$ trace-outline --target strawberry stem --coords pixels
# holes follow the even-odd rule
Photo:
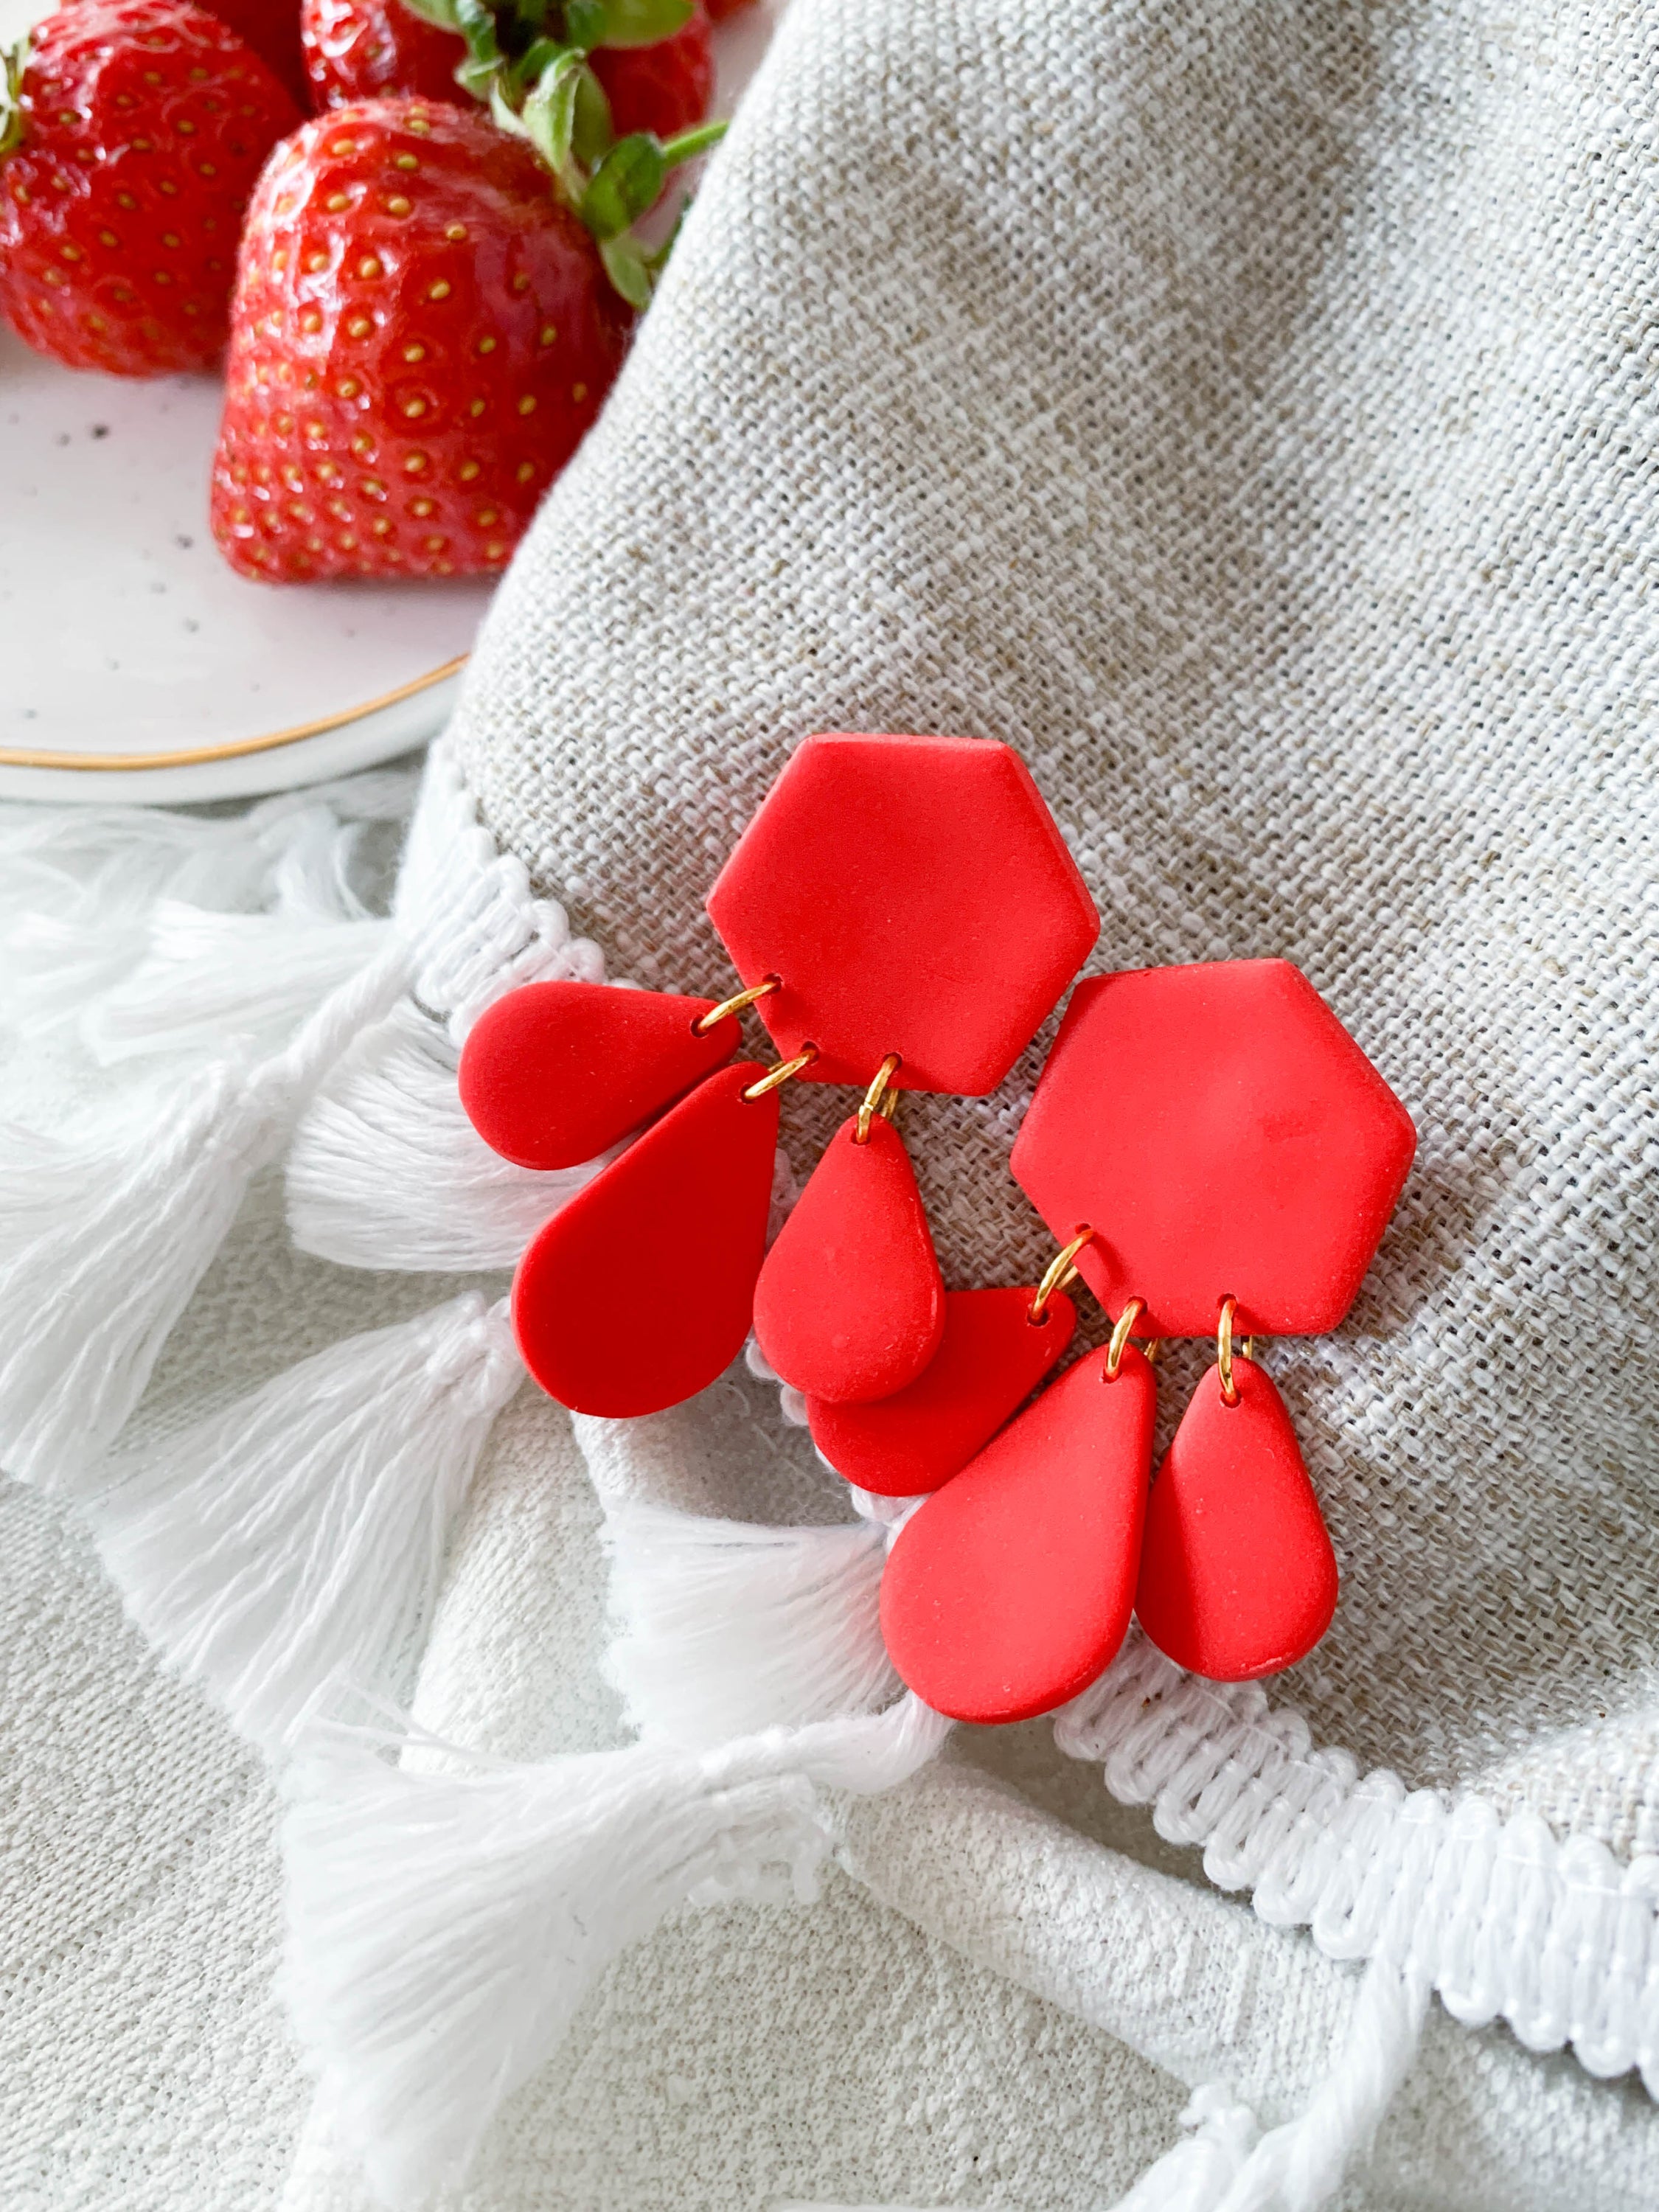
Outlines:
[[[586,58],[594,48],[644,46],[673,35],[691,17],[693,0],[403,0],[411,13],[459,34],[466,50],[455,71],[456,82],[489,107],[499,128],[528,141],[553,178],[556,193],[594,235],[613,289],[636,310],[647,307],[673,239],[652,252],[634,237],[631,227],[658,202],[668,173],[716,145],[727,127],[723,121],[703,124],[664,142],[647,132],[616,139],[608,100]]]
[[[659,143],[665,169],[672,169],[693,159],[718,144],[726,134],[728,125],[725,120],[714,120],[691,129]]]

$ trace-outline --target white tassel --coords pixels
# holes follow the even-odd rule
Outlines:
[[[1377,1954],[1367,1964],[1336,2061],[1299,2117],[1262,2136],[1218,2202],[1217,2212],[1321,2212],[1338,2194],[1351,2160],[1367,2145],[1416,2057],[1427,2006],[1430,1985],[1424,1978]]]
[[[623,1695],[629,1719],[646,1740],[697,1749],[776,1725],[793,1725],[877,1708],[898,1687],[880,1635],[878,1595],[885,1551],[884,1531],[865,1522],[828,1527],[775,1528],[699,1516],[645,1503],[618,1501],[609,1507],[605,1537],[611,1564],[611,1600],[621,1630],[606,1658],[606,1675]]]
[[[417,1272],[454,1272],[513,1267],[540,1226],[617,1153],[568,1170],[539,1172],[514,1166],[489,1150],[465,1116],[456,1085],[459,1049],[445,1028],[405,999],[349,1049],[300,1123],[286,1172],[289,1227],[298,1247],[339,1265]]]
[[[284,1986],[292,2018],[332,2123],[361,2153],[375,2191],[392,2207],[414,2207],[463,2182],[483,2133],[501,2102],[551,2056],[580,2002],[613,1959],[678,1908],[734,1899],[809,1899],[831,1841],[818,1787],[875,1792],[902,1782],[934,1754],[949,1725],[908,1697],[887,1711],[747,1738],[699,1757],[652,1746],[460,1772],[386,1765],[363,1741],[333,1734],[296,1778],[297,1800],[284,1822],[289,1930]]]
[[[407,983],[411,954],[395,945],[327,1000],[282,1054],[250,1071],[223,1064],[205,1069],[145,1127],[112,1129],[106,1118],[81,1143],[9,1131],[0,1153],[0,1462],[16,1476],[47,1489],[85,1488],[92,1461],[107,1449],[141,1395],[162,1345],[230,1227],[252,1176],[281,1154],[300,1108],[356,1030],[382,1014]]]
[[[131,973],[88,1006],[82,1021],[82,1036],[95,1060],[106,1066],[146,1053],[212,1050],[270,1051],[328,994],[346,981],[393,939],[394,925],[362,914],[346,918],[292,918],[284,915],[221,914],[167,900],[154,910],[148,951]]]
[[[151,918],[159,902],[171,900],[215,912],[252,913],[271,903],[296,916],[342,918],[355,909],[326,893],[343,881],[358,853],[363,823],[405,819],[416,789],[411,771],[380,771],[263,801],[240,816],[213,817],[169,813],[150,807],[0,808],[0,1018],[31,1034],[67,1024],[102,994],[119,986],[146,956]]]
[[[108,1465],[112,1487],[88,1509],[102,1555],[135,1622],[169,1664],[203,1686],[246,1736],[280,1747],[331,1679],[381,1691],[434,1604],[449,1532],[469,1487],[493,1420],[523,1378],[503,1303],[491,1307],[474,1291],[413,1322],[359,1335],[323,1352],[185,1432]]]
[[[1243,2169],[1259,2132],[1255,2115],[1222,2084],[1208,2083],[1195,2090],[1181,2116],[1180,2125],[1194,2131],[1157,2160],[1114,2209],[1114,2212],[1216,2212]]]

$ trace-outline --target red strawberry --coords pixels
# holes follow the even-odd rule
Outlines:
[[[391,94],[416,94],[465,106],[472,97],[455,82],[453,72],[466,52],[461,37],[413,14],[400,0],[302,0],[301,20],[307,66],[319,107]],[[616,135],[650,131],[666,139],[702,120],[713,99],[714,72],[708,12],[702,0],[694,0],[694,13],[680,29],[650,46],[594,49],[590,64],[609,97]]]
[[[636,132],[651,132],[665,140],[700,122],[708,113],[714,90],[714,70],[710,21],[703,0],[695,0],[694,13],[680,29],[666,39],[648,46],[626,48],[596,48],[588,61],[610,100],[613,128],[618,138]]]
[[[467,51],[459,35],[416,15],[399,0],[302,0],[300,14],[301,46],[317,111],[351,101],[400,94],[469,106],[472,97],[455,83],[453,71]]]
[[[305,64],[301,48],[299,0],[195,0],[195,3],[222,21],[259,55],[291,94],[302,114],[310,112],[311,102]]]
[[[180,0],[68,0],[35,33],[0,144],[14,140],[0,167],[0,309],[26,342],[70,366],[137,376],[210,368],[223,348],[240,214],[267,153],[299,119],[293,101],[264,63],[221,21]]]
[[[753,4],[753,0],[705,0],[709,15],[716,22],[725,21]]]
[[[213,477],[212,529],[231,563],[246,574],[278,580],[346,575],[447,574],[499,569],[597,411],[619,365],[632,315],[610,288],[593,239],[554,196],[552,181],[526,143],[499,131],[483,113],[416,100],[359,103],[306,125],[272,158],[249,209],[233,318],[226,408]]]

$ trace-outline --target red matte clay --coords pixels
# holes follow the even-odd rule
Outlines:
[[[521,1259],[513,1292],[513,1317],[519,1348],[531,1374],[546,1392],[575,1412],[626,1418],[658,1412],[689,1398],[716,1379],[741,1350],[748,1333],[755,1281],[763,1256],[779,1116],[776,1092],[750,1102],[740,1095],[764,1070],[744,1060],[712,1076],[676,1105],[543,1227]]]
[[[1232,1371],[1238,1404],[1224,1403],[1218,1370],[1212,1367],[1200,1384],[1182,1418],[1151,1492],[1135,1609],[1144,1632],[1166,1656],[1190,1672],[1217,1680],[1243,1681],[1277,1673],[1302,1658],[1317,1644],[1330,1622],[1338,1596],[1338,1571],[1334,1552],[1283,1401],[1261,1368],[1236,1356]]]
[[[784,1056],[812,1042],[821,1055],[803,1079],[866,1086],[890,1052],[902,1054],[898,1087],[980,1096],[1000,1083],[1094,945],[1099,918],[1060,834],[1023,762],[996,741],[943,737],[821,734],[801,744],[737,845],[708,897],[707,908],[746,987],[775,972],[784,987],[757,1009]]]
[[[1236,1297],[1238,1333],[1318,1334],[1334,1329],[1347,1313],[1404,1185],[1415,1150],[1415,1129],[1405,1109],[1307,980],[1289,962],[1264,960],[1175,967],[1088,979],[1078,986],[1012,1151],[1012,1170],[1060,1243],[1087,1224],[1097,1234],[1078,1256],[1079,1271],[1109,1313],[1119,1313],[1132,1297],[1147,1304],[1139,1328],[1148,1336],[1212,1334],[1224,1298]]]
[[[1130,1346],[1115,1380],[1107,1380],[1105,1350],[1083,1358],[988,1446],[972,1463],[915,1511],[895,1544],[881,1585],[881,1624],[890,1660],[908,1686],[939,1713],[979,1724],[1012,1723],[1051,1711],[1080,1692],[1109,1664],[1124,1638],[1133,1600],[1153,1434],[1155,1387],[1151,1367]]]
[[[528,984],[505,995],[479,1017],[462,1050],[458,1079],[463,1107],[480,1136],[496,1152],[523,1168],[563,1169],[589,1161],[731,1058],[740,1041],[738,1023],[729,1016],[702,1036],[693,1027],[714,1001],[569,981]]]
[[[1042,1322],[1030,1321],[1034,1289],[1017,1288],[946,1292],[944,1335],[939,1351],[916,1381],[893,1396],[868,1405],[836,1405],[809,1395],[806,1407],[811,1432],[819,1450],[846,1480],[878,1496],[911,1497],[934,1491],[965,1468],[1063,1355],[1073,1335],[1076,1309],[1063,1293],[1052,1296]]]
[[[938,1352],[945,1326],[945,1295],[926,1215],[906,1149],[892,1126],[878,1115],[870,1121],[867,1143],[856,1141],[857,1116],[848,1117],[832,1138],[766,1258],[755,1293],[753,1319],[758,1346],[779,1376],[808,1395],[842,1405],[887,1398],[915,1381]]]

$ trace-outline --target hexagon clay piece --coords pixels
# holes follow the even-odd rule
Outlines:
[[[810,1040],[820,1053],[805,1079],[866,1085],[888,1053],[900,1053],[899,1087],[981,1096],[1000,1083],[1092,947],[1100,924],[1086,888],[1028,770],[1011,748],[994,741],[957,738],[823,733],[799,747],[731,855],[707,900],[707,908],[746,987],[775,973],[783,987],[757,1008],[781,1054],[791,1056]]]
[[[1334,1328],[1347,1312],[1402,1188],[1415,1151],[1415,1129],[1405,1109],[1308,981],[1289,962],[1263,959],[1145,970],[1089,979],[1077,988],[1012,1152],[1012,1170],[1059,1240],[1088,1223],[1097,1234],[1078,1257],[1079,1271],[1112,1315],[1137,1296],[1147,1304],[1139,1328],[1151,1335],[1204,1335],[1214,1331],[1222,1299],[1235,1297],[1241,1332],[1319,1334]]]

